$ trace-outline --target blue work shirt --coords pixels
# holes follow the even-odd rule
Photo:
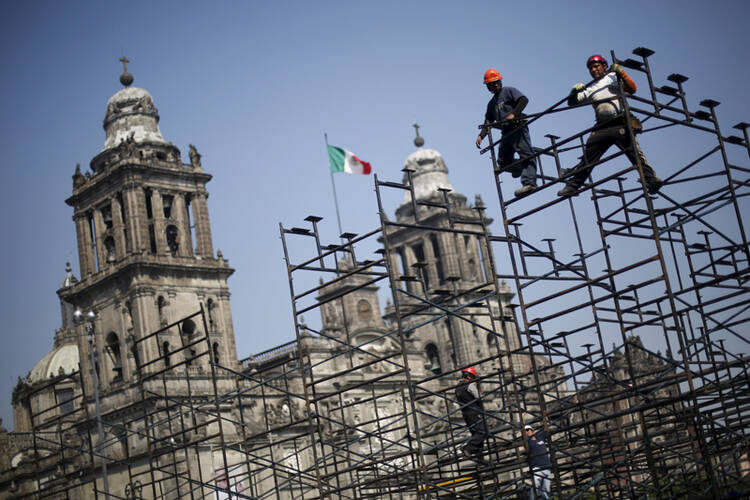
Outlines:
[[[532,468],[551,469],[552,465],[548,453],[546,438],[546,432],[542,430],[534,433],[535,439],[528,438],[529,450],[529,461]]]
[[[518,112],[515,111],[520,99],[524,97],[524,94],[514,87],[503,87],[496,95],[495,93],[488,103],[485,118],[485,122],[497,122],[503,120],[510,114],[515,112],[518,115]],[[521,116],[516,116],[516,118],[520,118]]]

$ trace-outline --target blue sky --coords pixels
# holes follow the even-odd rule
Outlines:
[[[412,123],[419,122],[426,145],[443,153],[455,189],[470,197],[480,192],[497,218],[497,200],[487,158],[479,156],[473,142],[489,95],[480,81],[485,68],[497,67],[507,84],[520,88],[530,99],[529,111],[540,111],[565,96],[573,83],[589,80],[584,61],[592,52],[625,57],[637,46],[653,48],[652,67],[661,85],[673,71],[690,76],[686,86],[691,106],[708,97],[721,102],[718,112],[723,129],[750,118],[747,22],[750,12],[748,1],[579,2],[454,2],[434,1],[402,2],[301,1],[5,2],[1,21],[0,149],[3,153],[2,283],[3,348],[0,360],[0,418],[11,428],[10,396],[12,388],[52,346],[53,335],[60,322],[56,290],[63,279],[66,260],[79,275],[72,210],[63,201],[71,194],[74,165],[85,167],[104,145],[103,120],[106,100],[119,89],[120,56],[127,55],[136,85],[150,91],[160,112],[162,135],[181,149],[185,162],[190,142],[203,154],[203,168],[215,177],[208,185],[214,244],[237,271],[229,281],[240,358],[293,339],[294,332],[278,224],[298,225],[309,213],[326,217],[320,230],[332,242],[338,233],[323,137],[371,162],[375,171],[385,180],[400,180],[404,158],[414,150]],[[338,175],[336,179],[345,231],[364,233],[378,224],[372,177]],[[532,142],[543,146],[545,133],[563,135],[590,125],[593,115],[587,108],[531,130]],[[658,172],[681,144],[642,144]],[[400,197],[385,200],[394,212]]]

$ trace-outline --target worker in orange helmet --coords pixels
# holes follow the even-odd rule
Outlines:
[[[598,53],[589,57],[586,62],[589,74],[595,80],[587,86],[581,83],[574,85],[570,92],[568,99],[568,106],[589,103],[594,107],[596,124],[585,145],[583,157],[577,166],[571,169],[572,175],[567,179],[566,184],[557,194],[564,197],[576,196],[596,164],[613,144],[623,151],[633,165],[641,164],[646,189],[649,194],[656,194],[663,184],[647,160],[634,136],[628,133],[627,118],[619,98],[621,84],[624,93],[633,94],[636,90],[636,84],[619,64],[613,64],[610,69],[605,58]],[[643,128],[639,122],[630,121],[633,132],[638,132],[637,127]]]
[[[456,388],[456,397],[461,407],[462,416],[471,433],[471,437],[463,447],[461,451],[463,455],[473,460],[482,460],[481,453],[484,441],[488,434],[487,426],[484,417],[484,410],[481,391],[480,391],[477,379],[477,373],[473,365],[463,369],[461,373],[461,379]]]
[[[522,187],[514,192],[516,197],[526,196],[536,189],[536,164],[528,130],[523,119],[523,110],[529,102],[526,96],[514,87],[504,87],[502,83],[502,77],[496,69],[488,69],[484,75],[484,83],[493,96],[488,103],[485,115],[485,124],[501,122],[494,127],[501,129],[502,136],[498,152],[498,159],[500,167],[506,167],[515,161],[514,156],[517,152],[521,160],[509,170],[514,178],[520,177]],[[480,149],[482,140],[488,133],[487,127],[483,127],[476,141],[476,146]]]

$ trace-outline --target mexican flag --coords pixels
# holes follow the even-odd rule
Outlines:
[[[338,147],[327,145],[331,171],[332,173],[343,172],[351,174],[371,174],[371,166],[369,162],[365,162],[349,151]]]

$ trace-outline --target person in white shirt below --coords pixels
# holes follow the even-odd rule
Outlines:
[[[525,425],[524,429],[526,434],[528,446],[528,456],[532,474],[533,483],[530,495],[530,500],[549,500],[550,490],[550,478],[552,465],[549,457],[546,439],[546,434],[544,430],[535,432],[531,425]]]
[[[578,165],[571,170],[572,176],[568,179],[564,188],[558,192],[558,196],[575,196],[590,174],[593,168],[592,164],[596,163],[613,144],[624,152],[634,166],[639,161],[642,166],[647,192],[651,194],[656,194],[663,184],[649,164],[637,141],[628,133],[625,114],[618,98],[620,81],[624,92],[631,94],[636,91],[635,83],[620,65],[615,64],[608,70],[608,64],[605,58],[600,55],[593,55],[586,61],[590,75],[596,80],[588,86],[579,83],[573,87],[568,98],[568,105],[591,103],[595,109],[596,125],[585,145],[583,157]]]

